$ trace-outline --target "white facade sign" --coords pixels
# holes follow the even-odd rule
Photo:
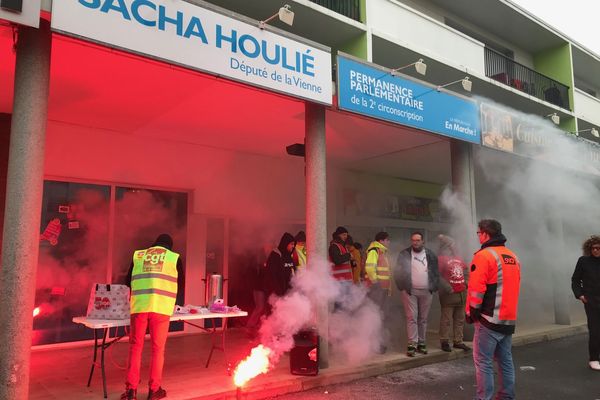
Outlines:
[[[180,0],[54,0],[52,12],[52,28],[57,31],[75,35],[212,73],[291,95],[330,105],[332,101],[332,87],[331,58],[328,52],[259,28],[255,26],[194,5]]]
[[[41,0],[24,0],[22,4],[22,12],[16,12],[5,10],[0,8],[0,21],[4,20],[16,23],[22,25],[31,26],[37,28],[39,27],[40,11]]]

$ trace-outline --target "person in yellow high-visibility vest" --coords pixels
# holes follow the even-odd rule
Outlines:
[[[364,274],[364,266],[362,256],[360,250],[362,247],[359,242],[354,242],[353,238],[349,235],[346,241],[346,246],[354,262],[353,264],[351,260],[353,280],[353,284],[360,284],[361,278]]]
[[[304,231],[299,231],[295,237],[296,245],[292,254],[292,257],[294,261],[295,268],[295,272],[298,273],[302,272],[306,267],[307,260],[306,241],[306,235]]]
[[[390,265],[387,255],[388,248],[390,243],[390,238],[388,232],[380,232],[375,235],[375,240],[368,246],[365,265],[366,281],[369,286],[369,296],[380,308],[382,315],[385,315],[387,300],[391,293],[390,274],[391,276]],[[378,351],[384,354],[387,348],[383,343]],[[383,341],[387,339],[384,334]]]
[[[137,400],[137,387],[140,381],[141,358],[146,330],[149,328],[152,345],[148,400],[154,400],[166,397],[166,392],[161,386],[162,373],[164,362],[164,351],[169,327],[170,317],[173,313],[178,292],[184,290],[183,269],[183,264],[179,255],[172,251],[173,241],[170,235],[161,233],[150,248],[135,251],[130,269],[127,278],[127,283],[131,288],[131,322],[130,326],[128,363],[127,370],[126,389],[120,400]]]

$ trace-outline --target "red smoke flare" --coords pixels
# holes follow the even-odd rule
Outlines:
[[[41,310],[40,307],[35,307],[33,310],[33,316],[34,318],[39,315]]]
[[[244,360],[239,363],[234,372],[233,378],[236,386],[241,387],[247,383],[247,382],[255,377],[268,371],[270,364],[269,357],[272,353],[272,350],[266,347],[261,344],[252,349],[250,355]]]

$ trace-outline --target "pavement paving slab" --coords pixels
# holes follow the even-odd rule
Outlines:
[[[278,364],[266,374],[256,377],[238,392],[227,370],[227,363],[243,359],[257,343],[248,340],[242,330],[233,328],[227,332],[227,353],[215,352],[208,369],[205,365],[211,338],[205,334],[185,334],[172,336],[167,340],[166,357],[162,386],[166,389],[170,399],[193,400],[262,399],[356,380],[471,356],[459,349],[447,354],[439,349],[439,342],[434,332],[430,333],[428,342],[429,354],[410,358],[398,349],[390,349],[386,354],[374,356],[367,362],[357,365],[349,365],[332,357],[329,368],[321,370],[317,376],[298,376],[289,374],[289,357],[285,354]],[[86,386],[91,364],[92,348],[91,341],[67,345],[34,349],[31,358],[30,399],[82,399],[103,399],[100,369],[96,368],[90,387]],[[549,324],[541,326],[518,328],[513,340],[515,346],[557,339],[588,332],[584,323],[566,326]],[[125,339],[108,348],[106,355],[106,368],[108,399],[118,399],[124,388],[126,359],[128,344]],[[142,381],[138,391],[140,399],[147,395],[146,382],[149,365],[149,346],[146,342],[142,362]]]

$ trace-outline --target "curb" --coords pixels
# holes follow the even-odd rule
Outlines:
[[[248,386],[242,391],[230,390],[203,396],[190,398],[187,400],[257,400],[291,393],[304,391],[320,387],[343,383],[418,367],[467,357],[471,357],[471,352],[454,351],[450,353],[435,350],[428,355],[411,358],[399,353],[379,358],[363,366],[345,367],[323,370],[315,377],[305,377],[293,376],[288,379],[255,385]],[[513,347],[555,340],[588,332],[586,324],[582,324],[551,329],[544,331],[513,335]]]
[[[581,324],[579,325],[572,325],[563,327],[541,332],[537,332],[528,334],[516,335],[513,338],[513,346],[519,346],[536,343],[550,341],[585,333],[587,332],[587,324]]]

